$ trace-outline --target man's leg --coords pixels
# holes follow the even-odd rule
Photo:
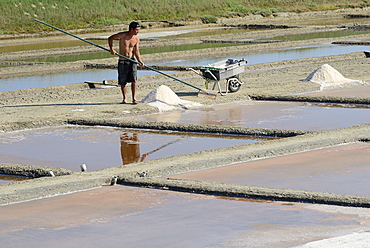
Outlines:
[[[126,103],[126,97],[127,99],[126,94],[126,85],[121,85],[121,90],[123,98],[122,103],[122,104]]]
[[[133,104],[137,104],[138,103],[136,99],[136,92],[137,86],[137,82],[132,82],[131,85],[132,94],[132,98]]]

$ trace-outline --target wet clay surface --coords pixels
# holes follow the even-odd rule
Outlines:
[[[366,209],[312,205],[297,203],[288,204],[279,202],[253,201],[243,199],[189,194],[152,189],[138,188],[123,186],[103,186],[102,188],[56,197],[1,207],[0,217],[3,224],[0,228],[0,235],[3,247],[11,247],[13,243],[20,247],[69,247],[80,245],[91,247],[116,246],[127,247],[245,247],[287,247],[303,244],[313,240],[354,233],[369,228],[370,224]],[[261,240],[261,236],[269,237]]]
[[[244,185],[252,185],[276,188],[296,189],[340,194],[366,196],[370,198],[370,192],[368,189],[368,178],[370,175],[370,170],[368,163],[370,156],[370,143],[356,143],[352,144],[343,145],[306,152],[278,157],[258,160],[245,163],[239,163],[223,167],[171,176],[171,178],[233,183]]]

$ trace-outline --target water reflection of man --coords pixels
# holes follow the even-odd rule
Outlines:
[[[140,156],[140,152],[139,135],[138,133],[127,133],[123,133],[120,138],[121,148],[121,154],[123,165],[133,163],[140,162],[144,161],[147,156],[147,154],[142,154],[144,155]]]

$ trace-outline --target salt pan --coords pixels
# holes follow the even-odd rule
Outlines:
[[[158,108],[160,112],[181,109],[186,109],[201,106],[201,104],[194,102],[183,100],[178,97],[168,86],[162,85],[161,85],[149,93],[142,101],[142,103],[150,105]]]

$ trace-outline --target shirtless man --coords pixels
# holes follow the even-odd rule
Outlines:
[[[119,40],[119,50],[120,54],[126,57],[138,61],[140,66],[144,66],[140,55],[139,46],[140,40],[137,35],[140,31],[140,27],[139,23],[135,22],[131,22],[129,26],[129,31],[120,32],[116,34],[112,35],[108,38],[108,42],[111,54],[114,55],[118,54],[113,47],[113,40]],[[121,57],[120,56],[118,64],[118,83],[121,87],[123,98],[122,103],[126,103],[126,87],[127,83],[131,82],[132,98],[133,105],[139,103],[136,99],[137,79],[137,64],[131,61]]]

